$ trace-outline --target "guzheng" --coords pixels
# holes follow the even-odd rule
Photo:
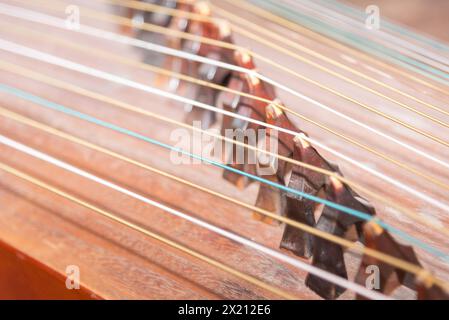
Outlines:
[[[449,299],[449,45],[388,21],[373,10],[373,17],[335,0],[282,0],[94,0],[4,0],[0,2],[0,298],[43,299]]]

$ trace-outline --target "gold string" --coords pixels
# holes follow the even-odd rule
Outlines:
[[[394,122],[449,148],[449,143],[437,137],[403,121],[356,100],[307,77],[304,76],[286,67],[247,49],[233,44],[196,35],[180,31],[174,30],[168,28],[146,23],[136,25],[133,20],[115,15],[104,13],[100,13],[82,6],[83,15],[98,20],[113,22],[122,25],[133,27],[139,29],[168,35],[220,47],[233,50],[239,50],[246,51],[254,57],[272,65],[303,80],[318,86],[325,90],[335,94],[368,110]],[[51,10],[55,10],[54,6],[49,4],[41,5]],[[61,0],[46,0],[46,2],[61,3]],[[449,128],[449,124],[443,124]],[[13,0],[20,2],[24,0]]]
[[[356,183],[333,172],[296,160],[243,143],[206,130],[201,129],[151,112],[94,92],[82,88],[56,79],[39,74],[21,67],[8,67],[9,64],[0,61],[0,68],[56,87],[88,97],[102,102],[110,104],[122,109],[134,112],[160,120],[178,126],[217,138],[221,140],[241,146],[257,152],[263,153],[267,155],[272,156],[289,163],[303,167],[308,169],[328,176],[333,177],[349,186],[366,194],[372,198],[380,201],[402,212],[411,218],[421,223],[437,230],[449,236],[449,231],[443,226],[434,223],[418,215],[412,211],[397,204],[393,203],[384,197],[361,186]]]
[[[393,91],[399,94],[409,98],[439,112],[449,115],[449,112],[406,93],[387,84],[369,76],[328,57],[279,35],[269,30],[264,30],[264,35],[268,34],[270,37],[275,38],[279,41],[315,57],[345,70]],[[207,22],[215,22],[222,19],[181,10],[133,0],[96,0],[102,2],[139,10],[164,13],[168,15],[200,21]],[[282,18],[249,3],[242,1],[235,1],[225,0],[229,3],[245,10],[260,17],[266,18],[284,27],[292,25],[296,26],[296,24]],[[257,25],[230,13],[228,10],[214,6],[215,12],[219,11],[230,20],[238,21],[242,24],[260,33],[260,27]],[[194,1],[177,1],[181,3],[193,3]],[[437,87],[435,88],[441,92],[447,94],[447,92]],[[414,81],[421,79],[413,77]],[[241,29],[235,31],[240,34]]]
[[[449,112],[443,109],[404,92],[385,83],[345,65],[333,59],[327,57],[319,53],[289,39],[281,36],[269,30],[264,30],[264,35],[268,35],[273,38],[289,46],[304,52],[319,59],[329,63],[342,69],[390,90],[394,92],[426,106],[427,107],[449,116]],[[342,75],[334,72],[329,69],[304,58],[302,58],[308,62],[305,62],[325,72],[333,75],[350,83],[390,101],[410,110],[415,111],[407,106],[383,94]],[[214,11],[228,18],[239,22],[244,26],[260,32],[260,28],[256,28],[257,25],[235,15],[226,10],[214,6]],[[243,28],[239,30],[245,30],[245,34],[251,34]],[[423,114],[417,113],[419,114],[425,116]]]
[[[326,42],[331,46],[363,56],[367,60],[411,79],[447,95],[448,92],[434,85],[387,64],[379,61],[362,52],[346,46],[299,25],[244,1],[235,1],[225,0],[228,2],[253,14],[271,21],[296,32],[309,34],[311,39],[322,38],[322,41]],[[287,38],[281,37],[274,33],[268,30],[270,37],[277,37],[280,42],[284,42],[297,49],[327,62],[391,90],[397,93],[429,107],[442,113],[449,115],[449,112],[406,93],[389,85],[336,61],[317,52],[292,41]],[[131,0],[96,0],[105,3],[109,3],[139,10],[155,11],[178,17],[186,18],[199,21],[210,22],[219,21],[223,19],[198,14],[177,9],[164,7],[159,5]],[[241,23],[246,25],[256,31],[260,32],[259,26],[235,15],[231,15],[236,19],[240,19]],[[178,3],[192,3],[192,0],[183,1],[179,0]],[[222,12],[230,12],[221,7]],[[264,29],[264,35],[266,34]]]
[[[322,42],[329,46],[348,53],[352,55],[356,55],[367,61],[371,64],[377,65],[392,72],[394,72],[409,79],[419,83],[439,92],[446,95],[449,95],[448,91],[441,88],[432,83],[426,81],[403,70],[398,67],[394,66],[376,59],[365,53],[327,37],[321,34],[298,24],[276,15],[268,11],[258,7],[245,1],[237,1],[232,4],[237,6],[251,13],[275,23],[290,30],[306,36],[319,42]],[[178,2],[183,2],[185,1],[178,0]]]
[[[111,220],[152,238],[181,251],[184,253],[194,257],[215,267],[231,274],[252,284],[262,288],[274,294],[294,301],[295,297],[258,279],[254,277],[241,272],[222,263],[176,242],[146,229],[116,215],[108,211],[104,210],[59,189],[14,168],[9,166],[4,163],[0,162],[0,169],[31,183],[58,195],[77,204],[93,211]]]
[[[270,100],[219,85],[182,74],[169,70],[147,64],[114,54],[104,50],[98,49],[75,43],[71,41],[49,35],[23,27],[6,23],[0,22],[0,25],[6,25],[5,29],[11,32],[29,37],[33,34],[32,38],[41,38],[45,35],[45,39],[76,50],[89,54],[95,54],[99,56],[139,68],[168,76],[173,76],[183,80],[203,86],[209,87],[264,102],[268,104],[272,104],[279,108],[321,128],[341,138],[398,166],[437,185],[442,188],[449,190],[449,185],[436,178],[431,176],[387,155],[356,140],[338,132],[295,111],[290,108],[279,104]],[[14,67],[11,63],[8,67]]]
[[[381,252],[377,250],[368,248],[362,245],[331,234],[310,226],[285,217],[277,215],[268,211],[246,203],[181,178],[137,161],[77,137],[71,135],[26,117],[13,112],[0,106],[0,115],[18,122],[54,135],[58,137],[81,145],[144,169],[158,174],[201,191],[215,196],[274,219],[282,222],[319,237],[342,246],[357,253],[365,254],[403,270],[414,274],[419,275],[424,271],[429,272],[420,267],[406,261]],[[432,282],[437,280],[431,275]]]
[[[383,98],[443,126],[449,128],[449,124],[407,105],[402,103],[360,83],[331,70],[276,44],[241,27],[231,24],[232,30],[253,40],[263,44],[305,63],[313,66],[322,71],[344,80],[348,82]],[[273,38],[286,42],[291,46],[342,68],[376,83],[377,84],[387,87],[395,92],[405,96],[449,116],[449,112],[428,103],[387,85],[382,82],[355,71],[348,67],[313,51],[290,40],[278,35],[270,30],[264,30],[264,36],[269,35]],[[130,2],[136,2],[129,0],[96,0],[99,1],[118,4],[127,7],[139,7],[146,11],[157,12],[163,12],[172,15],[182,16],[197,20],[199,15],[195,13],[191,14],[182,10],[167,8],[160,6],[153,5],[150,7],[143,4],[139,6],[129,5]],[[318,82],[300,75],[300,78],[347,100],[363,107],[368,110],[406,127],[413,130],[413,127],[398,119],[388,116],[384,113],[374,108],[367,105],[362,106],[361,102],[347,96]],[[246,27],[260,32],[260,27],[223,9],[213,6],[213,11],[231,20],[238,21]],[[287,68],[253,52],[249,53],[254,57],[260,59],[292,74],[291,69]],[[214,18],[205,19],[203,17],[202,21],[206,20],[213,21]],[[148,31],[159,32],[159,31],[148,30]],[[179,15],[174,13],[179,11]],[[140,25],[135,27],[140,29]]]
[[[21,71],[28,77],[56,87],[95,99],[107,103],[111,104],[119,108],[145,115],[169,123],[188,129],[197,131],[240,146],[275,157],[281,160],[333,177],[346,184],[365,193],[373,198],[388,204],[392,207],[403,212],[408,216],[417,221],[430,227],[438,230],[449,236],[449,230],[422,217],[410,210],[394,203],[375,193],[345,178],[340,176],[333,172],[292,159],[237,141],[186,124],[133,106],[85,89],[48,77],[31,72],[24,69]],[[0,68],[4,68],[4,63],[0,61]],[[6,69],[17,74],[21,74],[20,72]]]
[[[131,105],[91,91],[72,85],[68,83],[51,78],[17,66],[12,66],[8,63],[0,61],[0,68],[50,85],[101,101],[115,106],[122,109],[134,112],[151,117],[178,126],[217,138],[221,140],[241,146],[257,152],[260,152],[277,158],[286,162],[306,168],[335,178],[359,191],[363,192],[374,199],[379,200],[403,212],[408,216],[430,227],[436,228],[442,232],[449,236],[449,230],[424,218],[409,210],[401,206],[392,203],[387,199],[333,172],[296,160],[262,149],[222,136],[218,134],[189,125],[151,112]]]

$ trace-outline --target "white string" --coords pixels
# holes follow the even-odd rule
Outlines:
[[[394,36],[384,32],[381,28],[380,30],[376,30],[376,37],[379,41],[379,36],[384,39],[383,44],[394,49],[394,46],[400,46],[414,58],[421,59],[422,62],[432,65],[445,71],[448,72],[447,66],[440,64],[442,63],[448,65],[449,61],[446,58],[439,55],[435,55],[431,52]],[[322,10],[323,8],[320,4],[316,4],[311,1],[302,4],[300,3],[287,0],[288,4],[296,6],[301,10],[309,10],[319,16],[325,16],[332,23],[343,23],[357,30],[364,30],[364,25],[361,21],[356,21],[350,17],[348,17],[331,10]],[[433,60],[435,64],[425,58],[428,57]],[[409,51],[413,51],[418,54],[415,54]]]
[[[76,63],[72,61],[57,57],[40,51],[8,41],[0,39],[0,49],[68,69],[102,79],[154,94],[186,104],[193,105],[203,109],[212,111],[269,128],[297,137],[299,133],[291,130],[276,126],[235,113],[228,111],[209,105],[187,98],[156,88],[146,85],[90,67]],[[343,154],[311,138],[300,134],[300,138],[307,141],[312,144],[321,148],[379,178],[445,211],[449,213],[449,206],[427,195],[392,178]]]
[[[448,72],[449,59],[439,54],[426,49],[408,41],[385,32],[385,28],[381,28],[375,31],[376,39],[383,38],[383,44],[396,50],[395,46],[401,47],[413,57],[418,59],[423,58],[422,62],[429,64]],[[365,21],[361,21],[350,16],[345,15],[334,10],[327,8],[322,4],[318,4],[313,1],[307,0],[301,2],[308,2],[301,5],[298,1],[294,2],[290,0],[287,0],[288,5],[300,7],[299,10],[310,10],[318,14],[324,15],[335,23],[341,23],[345,21],[346,24],[352,27],[354,31],[366,31]],[[439,63],[432,63],[432,60],[438,62]],[[417,54],[413,54],[411,51],[415,52]],[[425,59],[427,57],[431,60]]]
[[[141,48],[147,50],[191,60],[216,66],[226,69],[252,75],[285,91],[317,106],[365,129],[381,137],[405,148],[429,160],[449,169],[449,163],[446,162],[428,153],[395,138],[355,119],[298,92],[267,77],[261,75],[254,71],[200,56],[158,45],[133,38],[124,36],[85,25],[81,25],[79,29],[67,29],[65,20],[44,14],[38,12],[0,3],[0,14],[8,15],[14,17],[25,20],[43,24],[58,28],[112,41]]]
[[[274,258],[289,264],[297,268],[364,296],[370,299],[379,300],[391,300],[392,298],[366,288],[362,286],[306,263],[300,260],[292,258],[277,251],[245,238],[182,212],[150,199],[92,174],[82,170],[67,163],[8,138],[4,136],[0,135],[0,143],[20,151],[41,160],[45,161],[63,169],[112,189],[150,205],[158,208],[172,215],[186,220],[192,223],[231,240],[243,245],[259,251]]]

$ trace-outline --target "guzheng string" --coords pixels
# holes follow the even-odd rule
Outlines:
[[[408,28],[403,26],[396,23],[392,23],[387,17],[383,17],[382,25],[382,29],[387,30],[393,33],[397,33],[401,35],[412,39],[419,42],[424,45],[427,45],[435,49],[440,51],[449,52],[449,47],[443,43],[432,38],[427,34],[424,36]],[[335,11],[339,11],[346,15],[358,20],[363,20],[365,16],[363,11],[362,11],[357,8],[344,4],[345,3],[329,0],[324,1],[319,1],[319,3],[328,7]]]
[[[331,38],[329,38],[323,35],[294,22],[283,18],[259,7],[244,1],[239,1],[235,2],[232,2],[233,6],[237,7],[276,24],[298,33],[308,38],[327,45],[328,46],[336,49],[343,53],[347,54],[351,57],[357,56],[358,58],[367,62],[371,66],[378,66],[382,69],[400,75],[445,95],[449,95],[448,91],[441,88],[433,83],[431,83],[424,78],[416,76],[399,68],[382,61],[371,56],[366,53],[345,45]],[[359,76],[363,77],[363,73]]]
[[[58,37],[54,37],[40,32],[8,23],[0,22],[0,26],[5,26],[5,30],[17,34],[29,36],[40,39],[45,35],[45,39],[66,47],[77,50],[90,55],[101,56],[107,59],[136,67],[145,70],[168,76],[173,76],[186,81],[200,85],[205,86],[243,96],[270,104],[272,103],[277,107],[325,130],[343,139],[392,163],[445,189],[449,189],[449,185],[440,180],[428,175],[421,171],[387,155],[354,139],[340,133],[295,111],[290,108],[259,97],[209,82],[201,80],[165,69],[157,67],[107,52],[103,50],[81,45]],[[21,74],[27,73],[30,74],[28,70],[22,70]],[[9,70],[13,69],[13,65],[8,65]],[[281,159],[288,162],[293,159],[287,158],[288,160]],[[35,73],[33,77],[39,77]]]
[[[160,120],[174,125],[192,130],[250,149],[279,159],[308,169],[317,172],[333,177],[374,199],[378,200],[403,213],[417,222],[427,226],[435,230],[443,233],[449,236],[449,231],[443,226],[435,223],[398,204],[375,193],[348,179],[327,170],[302,162],[270,152],[266,150],[257,148],[253,146],[218,135],[206,130],[201,129],[154,113],[111,98],[82,88],[29,70],[6,62],[0,62],[0,69],[8,71],[58,88],[72,92],[103,102],[110,104],[122,109],[134,112]],[[270,215],[278,216],[270,212]]]
[[[60,196],[77,204],[93,211],[113,221],[128,227],[136,231],[161,242],[169,246],[179,250],[219,269],[275,294],[286,299],[293,299],[295,297],[258,279],[241,272],[205,255],[182,245],[175,241],[169,239],[129,221],[96,206],[59,189],[33,177],[2,162],[0,162],[0,169],[8,173]],[[382,297],[377,296],[373,299],[378,299]]]
[[[335,29],[328,25],[324,24],[319,20],[304,15],[290,6],[286,7],[279,3],[268,0],[261,1],[259,0],[249,0],[252,2],[272,12],[276,12],[277,14],[297,23],[305,26],[308,28],[356,48],[365,52],[366,53],[371,54],[398,65],[418,73],[428,78],[448,86],[449,82],[439,76],[444,75],[438,70],[432,70],[425,65],[386,48],[379,50],[377,45],[374,45],[361,37],[357,37],[347,32],[336,31]]]
[[[263,32],[265,37],[267,36],[273,38],[277,42],[271,42],[260,36],[255,36],[253,32],[248,31],[239,27],[237,31],[236,25],[232,25],[233,29],[256,41],[257,41],[294,57],[298,60],[303,62],[331,75],[343,80],[364,90],[396,104],[403,108],[413,112],[437,123],[438,119],[431,119],[428,114],[422,112],[384,94],[348,77],[347,77],[311,60],[296,54],[290,50],[287,50],[279,46],[278,43],[283,43],[288,46],[308,54],[337,67],[378,85],[412,100],[432,109],[449,116],[449,112],[439,107],[425,101],[385,83],[345,65],[323,55],[300,44],[269,30]],[[230,20],[239,21],[245,28],[249,28],[254,31],[258,30],[260,33],[260,28],[255,24],[223,9],[213,6],[214,11]]]
[[[293,258],[243,237],[231,232],[227,231],[216,226],[158,202],[143,196],[97,176],[36,150],[8,138],[0,135],[0,143],[20,151],[38,159],[42,160],[70,172],[124,194],[130,197],[162,210],[169,214],[185,220],[222,236],[237,243],[261,252],[271,257],[284,262],[301,270],[308,272],[333,283],[353,291],[371,299],[385,299],[387,297],[374,291],[311,265],[298,259]],[[291,299],[295,297],[270,286],[272,290],[277,290],[278,294]],[[0,167],[11,173],[14,172],[11,168],[0,162]],[[126,221],[122,218],[121,221]]]
[[[189,40],[196,41],[224,48],[249,51],[247,49],[230,43],[203,37],[184,32],[173,30],[165,27],[144,23],[136,25],[133,20],[115,15],[99,12],[82,7],[83,15],[99,20],[117,23],[121,25],[132,27],[143,30],[164,34],[168,36],[173,36]],[[449,142],[428,133],[395,117],[389,115],[375,108],[339,92],[333,89],[300,74],[284,66],[253,52],[250,52],[253,56],[281,69],[303,80],[313,84],[323,89],[339,96],[362,107],[367,110],[394,122],[445,146],[449,147]],[[449,128],[449,124],[426,114],[407,105],[401,104],[402,106],[443,126]],[[58,10],[53,3],[58,3],[61,9],[66,8],[60,0],[45,0],[46,2],[40,5],[52,10]],[[296,56],[298,55],[288,50],[282,50],[286,53]],[[274,83],[267,81],[280,89],[279,83]],[[273,45],[268,40],[265,45]]]
[[[447,72],[448,70],[449,60],[439,52],[435,52],[435,50],[430,50],[421,43],[418,46],[415,42],[411,42],[401,37],[396,37],[383,28],[381,28],[379,34],[378,32],[376,41],[381,43],[385,46],[392,48],[408,56],[432,66],[440,70]],[[336,18],[344,18],[345,24],[356,27],[360,27],[365,22],[353,18],[348,15],[339,13],[339,12],[326,8],[320,4],[315,3],[311,5],[315,6],[318,11],[322,11],[328,15],[332,14]],[[310,5],[311,1],[302,1],[306,5]]]
[[[373,47],[379,52],[404,62],[410,65],[414,66],[431,75],[435,75],[443,78],[447,78],[447,74],[441,68],[445,69],[444,65],[440,64],[437,65],[429,59],[409,51],[404,52],[404,47],[400,46],[401,42],[401,39],[395,40],[395,44],[390,44],[385,41],[381,42],[382,36],[386,37],[384,32],[380,31],[376,38],[373,38],[373,43],[366,42],[360,42],[369,48]],[[318,8],[315,4],[300,2],[296,2],[286,1],[289,3],[288,8],[294,7],[298,10],[309,12],[313,12],[320,20],[309,18],[309,20],[317,22],[318,21],[328,27],[333,26],[337,23],[342,26],[341,21],[347,22],[343,26],[351,25],[348,21],[347,17],[340,15],[336,18],[337,13],[333,11],[323,10],[322,6]],[[358,35],[356,29],[349,29],[352,31],[343,30],[339,27],[340,34],[344,34],[347,38],[357,40],[364,37]],[[444,58],[440,57],[440,59],[446,60]],[[411,47],[409,43],[407,47]],[[354,23],[351,24],[354,28]],[[415,46],[415,50],[418,50]]]
[[[146,92],[154,94],[180,102],[190,104],[206,110],[212,111],[235,118],[279,131],[294,136],[298,136],[297,132],[289,130],[279,127],[234,113],[189,99],[149,86],[139,83],[105,72],[79,64],[23,46],[4,40],[0,40],[0,48],[13,53],[55,65],[102,79],[134,88]],[[332,149],[321,143],[309,137],[301,136],[302,139],[331,153],[370,173],[411,194],[441,209],[449,212],[449,206],[442,202],[414,189],[392,178]]]
[[[216,135],[204,130],[170,119],[124,103],[96,93],[71,85],[62,82],[54,79],[51,81],[49,77],[35,75],[30,77],[30,78],[67,90],[104,102],[109,103],[117,107],[155,118],[172,124],[193,130],[219,138],[226,141],[230,140],[220,135]],[[258,152],[262,152],[278,158],[285,161],[334,177],[358,190],[362,191],[374,199],[378,199],[382,202],[390,205],[394,208],[405,214],[421,224],[428,226],[447,235],[449,234],[448,230],[441,225],[437,225],[426,219],[416,214],[412,211],[397,205],[386,199],[346,179],[325,170],[288,158],[236,141],[232,140],[230,142],[252,149]],[[6,63],[0,62],[0,68],[6,70],[14,72],[15,70],[11,68],[4,68],[5,64]],[[18,74],[25,76],[31,75],[30,72],[26,73],[16,72]],[[278,216],[271,213],[270,216]]]
[[[385,32],[381,29],[376,30],[375,37],[369,37],[373,41],[396,51],[421,62],[434,68],[441,71],[448,72],[449,69],[447,68],[448,60],[444,57],[431,51],[426,48],[419,47],[414,44],[397,37],[395,37]],[[338,23],[344,27],[353,29],[354,33],[362,36],[362,32],[366,34],[364,28],[364,22],[356,21],[346,16],[325,8],[321,5],[310,1],[297,1],[293,2],[286,0],[285,2],[303,9],[306,8],[312,14],[317,17],[324,17],[324,19],[334,24]]]
[[[152,51],[180,58],[208,64],[238,72],[242,72],[255,75],[255,71],[241,68],[214,60],[195,55],[147,42],[141,40],[120,35],[95,28],[83,24],[80,29],[70,30],[76,32],[112,41],[137,47],[143,49]],[[318,107],[336,115],[379,136],[411,151],[433,162],[449,168],[448,163],[432,155],[391,136],[368,125],[344,114],[313,99],[303,95],[282,85],[282,89]],[[63,29],[67,31],[64,20],[37,12],[17,7],[6,5],[0,3],[0,13],[26,20],[44,24],[58,28]],[[264,78],[264,80],[273,83],[272,79]]]
[[[238,27],[234,24],[231,24],[233,31],[244,35],[265,45],[275,49],[308,64],[312,65],[320,70],[333,75],[348,82],[358,86],[370,92],[380,96],[405,108],[441,125],[448,127],[448,124],[400,102],[396,100],[386,96],[379,92],[331,70],[299,55],[289,50],[284,49],[275,43],[269,41],[262,37],[257,36],[252,32],[250,32],[245,29]],[[253,30],[261,30],[258,26],[227,11],[212,5],[214,12],[225,17],[229,20],[236,20]],[[100,1],[112,3],[117,3],[123,6],[134,7],[129,3],[135,3],[134,1],[100,0]],[[418,99],[420,103],[446,114],[449,114],[447,111],[437,107]],[[318,86],[333,93],[343,97],[340,93],[315,81],[313,83]],[[264,31],[264,36],[268,35],[277,39],[275,40],[286,39],[268,30]],[[265,58],[251,52],[253,56],[270,63],[273,63]],[[146,7],[146,11],[157,12],[163,7],[159,6],[159,9],[155,8],[151,9]],[[172,9],[167,13],[172,15],[175,12],[183,12],[180,10]],[[359,104],[352,98],[345,96],[344,98],[353,102]],[[283,67],[284,71],[291,73],[290,69]],[[294,43],[296,48],[302,47],[303,52],[305,48]],[[193,19],[197,19],[197,15],[190,16],[185,14]],[[305,79],[305,77],[301,76],[302,79],[312,83],[310,79]],[[368,110],[375,112],[371,106]],[[92,17],[97,16],[96,14],[92,14]],[[163,10],[166,14],[168,10]],[[377,81],[378,84],[383,82]]]
[[[406,55],[422,61],[438,69],[447,73],[449,70],[448,66],[449,64],[449,60],[444,56],[427,48],[422,47],[422,45],[416,45],[416,44],[390,34],[381,29],[380,36],[377,40],[382,40],[382,44],[391,48],[397,48],[396,50],[400,52],[405,52]],[[351,23],[359,26],[361,22]],[[393,38],[395,40],[393,43]]]
[[[8,110],[0,107],[0,115],[18,122],[46,132],[61,138],[81,145],[108,155],[115,158],[166,177],[173,180],[226,200],[243,207],[252,210],[279,221],[284,222],[299,229],[332,242],[342,246],[357,253],[364,254],[373,257],[403,270],[420,276],[425,270],[417,266],[400,259],[388,255],[381,252],[350,241],[307,225],[273,213],[237,200],[233,198],[183,179],[163,171],[121,155],[82,139],[73,136]],[[433,277],[430,273],[431,280],[433,282]]]
[[[360,77],[415,101],[441,113],[449,115],[449,112],[404,92],[376,79],[366,75],[333,59],[327,57],[298,43],[269,30],[263,30],[263,37],[257,36],[253,33],[262,31],[258,25],[229,12],[230,11],[212,5],[214,13],[224,17],[228,20],[236,22],[244,26],[245,28],[239,27],[231,22],[231,29],[235,32],[279,51],[295,58],[324,72],[332,75],[359,87],[369,92],[377,95],[385,99],[411,111],[419,111],[404,104],[358,82],[310,60],[291,51],[281,47],[276,43],[283,43],[293,48],[331,64]],[[153,12],[164,13],[169,15],[185,17],[195,20],[217,21],[217,18],[209,17],[180,10],[132,0],[95,0],[102,2],[118,5],[129,8],[133,8]],[[239,2],[224,0],[233,5],[240,6]],[[266,39],[267,36],[277,41],[273,42]],[[428,115],[421,112],[421,116],[428,117]]]
[[[377,217],[373,217],[363,212],[341,205],[337,203],[308,194],[273,182],[265,179],[236,169],[228,166],[221,163],[161,142],[138,133],[99,119],[64,106],[33,95],[21,90],[2,84],[0,84],[0,91],[8,93],[50,109],[58,111],[112,130],[138,139],[149,143],[201,161],[205,163],[213,165],[222,169],[230,171],[249,178],[255,181],[263,183],[279,189],[305,198],[315,202],[323,204],[345,213],[355,216],[368,222],[373,221],[384,229],[398,236],[449,263],[449,256],[445,253],[398,229],[384,222]]]
[[[151,11],[156,12],[164,12],[173,15],[182,16],[186,16],[190,17],[189,14],[182,14],[181,10],[166,8],[147,3],[142,3],[132,0],[96,0],[99,1],[106,2],[128,7],[133,8],[137,8],[141,10]],[[217,7],[213,6],[215,13],[220,13],[220,11],[226,13],[228,19],[233,20],[239,19],[247,25],[253,25],[252,29],[260,31],[260,28],[244,19],[242,19],[239,17],[231,14],[227,11]],[[214,18],[204,19],[208,17],[192,14],[192,19],[207,20],[211,20]],[[267,31],[271,37],[276,36],[285,42],[290,40],[281,37],[274,33]],[[420,104],[422,103],[431,107],[431,105],[421,100]],[[239,6],[240,4],[233,1],[231,4]],[[298,47],[303,47],[296,43],[289,41]],[[310,53],[315,56],[320,54],[318,54],[313,51]],[[350,72],[358,72],[349,67],[348,69],[352,69]],[[377,84],[385,86],[385,84],[381,82]],[[307,50],[307,48],[304,48],[300,51]],[[239,30],[233,30],[238,33],[239,33]],[[395,91],[397,89],[389,87]],[[443,112],[446,111],[438,108]],[[370,79],[372,80],[376,81],[376,79]],[[266,35],[265,31],[263,35]],[[413,96],[410,97],[413,99]],[[365,75],[361,75],[365,77]]]
[[[147,23],[137,24],[130,19],[111,14],[99,12],[80,6],[85,16],[95,19],[105,21],[112,22],[142,30],[164,34],[168,36],[173,36],[229,49],[247,51],[248,49],[229,43],[170,29],[166,27],[162,27]],[[449,142],[435,136],[425,131],[387,114],[354,98],[350,97],[335,90],[319,82],[305,76],[267,58],[254,52],[249,51],[252,56],[256,58],[264,61],[292,75],[319,87],[320,88],[358,105],[367,110],[385,118],[443,145],[449,147]],[[396,104],[445,127],[449,128],[449,124],[436,118],[393,99]],[[64,3],[59,0],[47,0],[44,6],[52,10],[58,10],[52,3],[58,3],[60,7]],[[294,57],[301,58],[299,55],[289,50],[276,46],[280,50],[284,53]],[[272,42],[264,40],[261,36],[258,41],[263,41],[265,45],[272,47],[275,46]],[[241,28],[241,32],[245,32],[245,36],[252,37],[258,37],[253,34],[245,31]],[[367,90],[374,90],[367,87],[364,88]],[[237,30],[236,25],[233,30]],[[61,8],[65,8],[64,4]],[[321,65],[315,64],[317,67]],[[352,81],[348,77],[348,81]],[[278,83],[276,86],[280,88]]]
[[[377,253],[373,252],[369,252],[372,251],[368,249],[366,253],[370,255],[379,256],[380,260],[382,260],[386,259],[387,263],[394,263],[392,264],[397,265],[401,268],[405,268],[408,271],[418,275],[421,275],[424,270],[415,266],[411,265],[408,263],[399,263],[394,260],[399,260],[393,258],[392,260],[388,258],[389,257],[384,255]],[[448,288],[446,284],[442,283],[441,283],[437,278],[436,283],[440,282],[443,287],[444,285],[447,289]]]

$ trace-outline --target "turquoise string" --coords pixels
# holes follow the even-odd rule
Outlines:
[[[345,213],[359,218],[368,222],[374,219],[381,227],[390,232],[397,235],[412,244],[419,247],[446,262],[449,262],[449,256],[445,253],[398,229],[382,221],[376,217],[373,217],[363,212],[308,194],[285,186],[242,171],[203,157],[172,146],[140,134],[75,110],[45,99],[5,84],[0,84],[0,92],[4,92],[34,103],[46,108],[64,113],[103,127],[111,129],[115,131],[141,140],[179,153],[226,170],[245,176],[255,181],[266,184],[284,191],[328,206]]]
[[[394,23],[383,17],[382,20],[382,29],[384,29],[392,31],[413,39],[417,41],[430,46],[435,49],[444,51],[449,52],[449,46],[427,35],[423,35],[416,32],[404,26]],[[352,17],[360,21],[364,21],[365,17],[365,13],[363,10],[335,0],[320,0],[318,1],[327,5],[331,6],[342,13]]]
[[[374,43],[359,36],[341,30],[337,31],[334,27],[327,25],[320,21],[311,17],[301,14],[292,8],[284,6],[278,3],[274,3],[269,0],[259,1],[261,0],[248,0],[263,8],[287,19],[298,24],[305,26],[310,29],[356,48],[368,54],[377,56],[385,60],[401,66],[427,77],[433,80],[449,86],[449,82],[442,78],[449,79],[449,74],[406,56],[396,52],[379,44]]]

